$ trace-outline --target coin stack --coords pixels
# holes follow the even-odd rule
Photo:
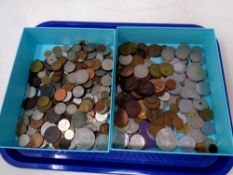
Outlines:
[[[42,148],[48,147],[58,149],[74,149],[87,150],[91,149],[100,150],[107,150],[108,146],[108,139],[109,127],[108,120],[110,105],[110,93],[112,81],[112,52],[110,47],[102,44],[95,45],[85,41],[80,41],[79,43],[71,46],[66,45],[62,46],[56,46],[44,52],[45,61],[35,60],[30,67],[29,84],[26,93],[26,97],[23,101],[22,106],[24,110],[17,126],[17,135],[19,139],[19,146],[25,147]]]
[[[117,94],[116,98],[117,106],[117,110],[114,117],[114,122],[115,130],[113,138],[113,147],[123,149],[137,149],[135,150],[157,148],[163,151],[173,151],[175,150],[217,153],[218,148],[214,139],[215,130],[213,122],[213,113],[209,106],[207,101],[210,90],[209,86],[206,80],[206,71],[204,67],[204,60],[202,48],[198,46],[191,47],[187,44],[181,44],[176,48],[171,46],[154,44],[148,45],[141,43],[128,42],[120,45],[118,49],[118,67]]]

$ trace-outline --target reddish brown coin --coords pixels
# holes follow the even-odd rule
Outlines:
[[[61,88],[57,89],[54,95],[54,97],[57,101],[61,101],[64,100],[67,94],[67,92],[64,88]]]
[[[119,73],[122,77],[129,77],[129,76],[133,75],[134,69],[134,67],[130,65],[126,65],[128,66],[124,66],[120,68]]]
[[[74,87],[74,84],[69,82],[68,82],[62,87],[67,91],[72,91]]]
[[[34,148],[38,148],[42,146],[40,145],[42,145],[44,140],[43,139],[42,135],[38,133],[33,134],[30,138],[30,146]]]
[[[104,110],[105,106],[105,105],[104,101],[99,101],[95,104],[95,108],[94,108],[96,112],[100,112],[100,111]]]
[[[100,132],[104,134],[108,134],[109,130],[109,124],[107,123],[105,123],[101,125],[100,128]]]
[[[96,70],[100,69],[101,67],[101,61],[98,59],[94,59],[94,64],[93,69]]]
[[[162,49],[159,45],[155,44],[153,44],[149,46],[149,55],[152,57],[159,57],[161,54]]]
[[[55,71],[57,71],[61,69],[62,65],[63,64],[59,61],[55,61],[51,66],[51,69]]]
[[[160,79],[151,79],[150,81],[155,87],[155,93],[160,93],[164,91],[165,89],[165,84],[164,80]]]
[[[114,122],[117,127],[121,128],[125,127],[128,123],[128,115],[126,111],[122,109],[118,109],[116,113],[114,118]]]
[[[147,113],[147,117],[149,121],[156,125],[158,125],[163,126],[164,124],[163,118],[163,114],[161,110],[157,109],[158,110],[148,110]]]
[[[138,55],[134,55],[133,58],[133,59],[130,65],[132,65],[134,67],[139,64],[144,64],[144,58],[141,56],[137,54]]]
[[[184,126],[182,119],[178,117],[174,117],[172,121],[174,127],[178,130],[182,129]]]
[[[89,78],[89,79],[93,79],[95,75],[95,72],[93,68],[87,68],[86,70],[88,74]]]
[[[204,143],[196,143],[195,146],[195,151],[201,153],[208,151],[207,150]]]
[[[151,135],[156,136],[157,132],[164,127],[162,126],[164,125],[156,125],[152,123],[149,123],[147,127],[148,127],[148,130]]]
[[[163,111],[164,120],[164,124],[168,126],[173,126],[173,119],[177,117],[178,117],[176,113],[172,111],[165,111],[164,113]]]
[[[137,117],[140,113],[142,109],[141,108],[140,104],[135,100],[129,100],[131,101],[127,101],[125,104],[125,109],[129,117]]]
[[[168,90],[171,90],[176,88],[176,81],[172,79],[168,79],[166,82],[166,86]]]
[[[31,119],[30,124],[31,127],[36,129],[40,128],[43,124],[44,123],[43,118],[39,120],[35,120]]]

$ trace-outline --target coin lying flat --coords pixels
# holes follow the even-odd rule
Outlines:
[[[179,147],[184,151],[193,151],[195,147],[195,142],[192,137],[188,136],[183,136],[179,138],[178,143]]]
[[[88,150],[94,145],[95,141],[95,136],[93,132],[89,129],[85,128],[80,128],[76,130],[74,138],[74,141],[78,149],[84,150]]]
[[[140,134],[135,133],[135,134],[132,135],[129,140],[128,148],[133,149],[139,150],[144,148],[144,147],[146,143],[145,138]]]
[[[108,148],[108,136],[105,134],[101,134],[97,136],[95,141],[95,145],[98,150],[107,150]]]

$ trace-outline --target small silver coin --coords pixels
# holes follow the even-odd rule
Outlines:
[[[89,53],[88,54],[86,59],[89,60],[96,58],[97,52],[94,51]]]
[[[129,142],[129,138],[128,134],[123,132],[115,131],[113,139],[113,146],[116,148],[125,148],[127,146]]]
[[[76,67],[76,65],[70,61],[69,62],[68,60],[64,66],[64,70],[66,73],[70,73],[74,71]]]
[[[43,118],[44,117],[44,113],[40,111],[38,109],[34,111],[31,118],[34,120],[39,120]]]
[[[143,149],[146,144],[146,140],[145,139],[141,134],[137,133],[136,133],[132,135],[129,140],[128,147],[130,149],[140,150]]]
[[[206,135],[210,135],[215,133],[215,128],[213,124],[214,123],[208,122],[204,122],[204,123],[201,129],[202,133]]]
[[[70,62],[71,61],[75,58],[75,52],[73,51],[69,51],[67,54],[67,58]]]
[[[193,111],[193,105],[191,100],[187,99],[182,99],[179,104],[179,106],[180,112],[185,113],[187,113]]]
[[[84,150],[88,150],[91,149],[95,142],[95,137],[94,132],[87,128],[80,128],[76,130],[74,138],[74,141],[78,149]]]
[[[101,77],[100,81],[101,79],[101,84],[105,86],[110,86],[112,83],[112,77],[108,74],[104,75],[103,77]]]
[[[67,94],[64,100],[63,101],[63,102],[67,102],[71,100],[72,96],[72,92],[71,91],[67,91]]]
[[[108,135],[104,134],[99,134],[96,138],[95,143],[96,149],[101,150],[107,150],[108,148]]]
[[[74,97],[78,97],[78,98],[83,96],[84,92],[84,88],[83,87],[78,85],[79,86],[74,87],[74,89],[72,91]]]
[[[208,83],[204,81],[197,83],[196,88],[197,93],[203,96],[208,95],[210,93],[210,89]]]
[[[167,61],[171,61],[175,56],[175,49],[172,47],[168,47],[170,46],[166,47],[166,48],[162,50],[161,55],[162,58]]]
[[[191,124],[192,128],[197,129],[203,128],[202,127],[204,123],[203,119],[197,115],[198,116],[193,116],[190,121],[190,126]]]
[[[33,128],[30,126],[28,126],[28,130],[27,128],[26,134],[30,136],[36,133],[37,131],[37,129]]]
[[[208,104],[206,100],[202,98],[198,100],[194,100],[193,103],[193,105],[196,109],[200,111],[204,109],[208,108]]]
[[[109,71],[112,70],[112,66],[113,62],[111,59],[105,59],[102,63],[102,67],[105,71]]]
[[[95,119],[99,122],[103,123],[107,120],[108,116],[108,113],[102,114],[98,112],[96,112],[95,117]]]
[[[155,137],[155,140],[157,145],[161,150],[166,151],[170,151],[174,150],[177,146],[177,141],[178,143],[176,136],[176,135],[173,130],[169,127],[165,128],[163,128],[159,130]]]
[[[30,140],[30,139],[29,135],[25,134],[24,134],[20,136],[19,139],[19,146],[24,147],[25,147],[29,144]]]
[[[72,140],[74,137],[74,131],[70,129],[69,129],[65,131],[64,136],[67,140]]]
[[[149,71],[146,65],[144,64],[139,64],[135,66],[134,69],[134,76],[136,76],[138,78],[143,78],[147,77],[147,76],[149,72]]]
[[[65,119],[61,119],[58,123],[58,129],[63,132],[69,129],[70,128],[70,124],[69,120]]]
[[[26,91],[26,95],[25,93],[26,97],[31,98],[33,98],[36,94],[37,91],[35,87],[31,86],[29,86]]]
[[[37,76],[42,79],[44,77],[47,75],[45,68],[43,71],[38,72]]]
[[[54,108],[55,113],[60,114],[62,114],[66,112],[66,104],[61,102],[59,103],[57,103]]]
[[[197,143],[203,143],[206,138],[206,136],[202,134],[201,130],[199,129],[193,129],[192,127],[188,130],[190,131],[186,134],[189,136],[193,138],[196,144]]]
[[[201,81],[205,79],[206,75],[206,71],[202,68],[200,64],[193,64],[189,66],[188,67],[186,72],[189,79],[193,81]]]
[[[176,49],[175,53],[176,57],[182,60],[188,59],[189,56],[191,51],[190,47],[186,44],[182,44]]]
[[[133,59],[132,55],[126,55],[128,56],[120,55],[118,58],[119,63],[125,66],[130,64],[131,63]]]
[[[78,109],[76,105],[74,104],[69,104],[68,106],[67,104],[66,112],[71,115],[75,113],[77,110]]]
[[[178,140],[178,144],[182,151],[187,151],[185,152],[193,151],[195,147],[195,142],[193,138],[189,136],[183,135],[185,136],[180,137]]]
[[[186,63],[179,61],[181,62],[177,62],[173,64],[174,71],[178,73],[185,73],[185,72],[187,68],[185,64]]]
[[[77,105],[80,105],[82,101],[82,99],[80,98],[73,98],[72,102]]]
[[[129,127],[127,131],[128,134],[132,134],[138,131],[139,129],[139,124],[135,122],[131,117],[129,120]]]

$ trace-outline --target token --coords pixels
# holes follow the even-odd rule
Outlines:
[[[149,72],[147,67],[145,67],[147,66],[143,64],[139,64],[135,66],[134,69],[134,76],[136,76],[138,78],[145,78],[148,74]]]
[[[69,129],[70,125],[70,124],[69,120],[65,119],[61,119],[58,123],[58,129],[62,132],[63,132]]]
[[[197,116],[192,117],[190,121],[190,126],[191,124],[192,128],[197,129],[199,129],[203,127],[204,122],[202,118],[197,115]]]
[[[113,62],[111,59],[105,59],[102,63],[102,68],[107,71],[108,71],[112,70],[112,66]]]
[[[195,142],[192,137],[184,135],[185,136],[183,136],[178,139],[178,144],[182,151],[184,151],[189,152],[194,150],[195,146]]]
[[[52,126],[50,127],[46,130],[44,134],[44,139],[47,141],[45,142],[51,143],[55,143],[60,137],[61,133],[57,127],[56,126]]]
[[[175,134],[170,127],[166,127],[168,128],[163,128],[159,130],[155,137],[155,141],[157,145],[161,150],[166,151],[171,151],[177,147],[177,139]]]
[[[19,139],[19,146],[24,147],[25,147],[29,144],[30,140],[30,137],[26,134],[24,134],[20,136]]]
[[[123,132],[115,131],[113,138],[113,147],[118,148],[123,148],[127,147],[127,146],[129,142],[129,138],[128,134]]]
[[[43,71],[43,67],[44,67],[42,62],[38,60],[36,60],[31,64],[30,69],[30,71],[34,73],[37,73],[41,71],[42,69]]]
[[[196,84],[196,89],[197,93],[203,96],[208,95],[210,93],[210,89],[208,83],[207,83],[203,81],[204,82],[200,82]]]
[[[57,103],[54,108],[55,113],[59,114],[59,115],[63,114],[66,110],[66,104],[64,103],[59,102],[61,103]]]
[[[155,44],[153,44],[149,46],[149,53],[148,54],[152,57],[159,57],[161,54],[162,49],[159,45]]]
[[[76,130],[74,138],[74,141],[78,149],[84,150],[88,150],[89,149],[94,145],[95,141],[95,136],[94,134],[90,129],[86,128],[80,128]]]
[[[189,66],[188,67],[186,72],[189,79],[193,81],[202,81],[206,76],[206,71],[202,68],[200,64],[193,64]]]
[[[169,76],[171,76],[173,74],[174,70],[172,65],[168,63],[161,63],[159,66],[159,70],[162,75],[166,77]]]
[[[139,127],[139,124],[135,122],[131,117],[129,120],[129,127],[127,131],[128,134],[132,134],[138,131]]]
[[[169,47],[169,46],[165,48],[164,48],[161,53],[162,58],[167,61],[171,61],[175,56],[175,49],[173,47]]]
[[[37,92],[35,87],[31,86],[29,86],[26,91],[26,95],[25,93],[26,97],[31,98],[32,98],[36,95],[36,91]]]
[[[133,60],[133,59],[132,55],[128,55],[124,56],[125,55],[120,55],[118,58],[118,62],[123,65],[125,65],[125,66],[130,64]]]
[[[64,136],[67,140],[72,140],[74,137],[74,131],[70,129],[69,129],[65,131]]]
[[[64,100],[67,94],[67,92],[64,88],[61,88],[57,89],[54,95],[54,97],[57,101],[61,101]]]
[[[43,137],[38,133],[33,134],[30,138],[30,146],[34,148],[39,148],[43,143]]]
[[[208,135],[214,134],[215,133],[215,129],[214,125],[210,122],[204,122],[203,126],[201,128],[201,132],[202,130],[203,134]]]
[[[175,54],[175,56],[181,60],[186,60],[188,58],[191,51],[190,47],[186,44],[182,44],[176,49]]]
[[[146,142],[145,138],[140,134],[136,133],[132,135],[129,140],[128,147],[130,149],[140,150],[143,149],[146,143]]]
[[[200,111],[200,115],[205,121],[209,121],[209,120],[213,119],[213,113],[211,109],[207,108],[205,109],[204,109]]]
[[[128,100],[125,104],[125,109],[129,117],[137,117],[141,111],[142,110],[140,104],[135,100],[130,100],[129,102]]]
[[[96,137],[95,144],[96,148],[99,150],[107,150],[108,148],[108,135],[104,134],[100,134]]]

